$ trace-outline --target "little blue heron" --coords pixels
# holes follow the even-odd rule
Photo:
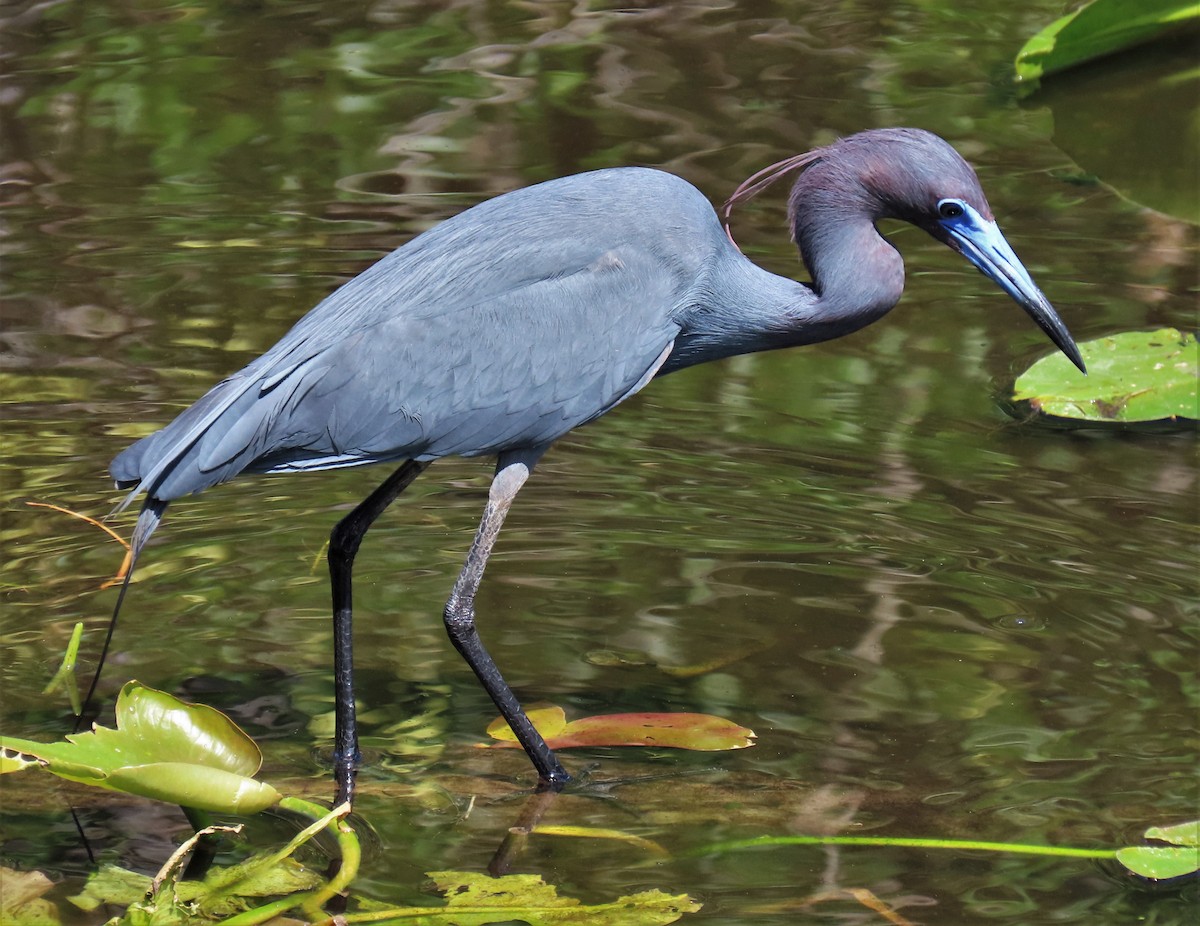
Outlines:
[[[352,797],[358,753],[351,651],[351,573],[356,552],[370,525],[432,461],[450,455],[498,457],[482,520],[443,613],[449,635],[532,759],[541,787],[559,790],[570,777],[527,717],[476,634],[475,594],[505,516],[533,467],[556,439],[610,410],[661,375],[722,357],[830,340],[855,331],[884,316],[901,297],[905,275],[900,254],[875,228],[879,219],[905,219],[960,253],[1016,300],[1082,372],[1083,364],[1071,335],[999,231],[975,173],[947,142],[923,130],[885,129],[863,132],[767,168],[741,186],[730,202],[745,200],[782,175],[799,170],[789,201],[789,223],[813,282],[803,284],[762,270],[741,254],[704,196],[686,181],[663,171],[633,167],[593,171],[520,189],[478,204],[415,238],[358,275],[312,309],[273,348],[214,387],[164,428],[129,447],[110,464],[117,485],[146,495],[132,538],[133,564],[172,501],[248,473],[280,473],[399,462],[399,468],[332,529],[328,554],[333,599],[336,717],[334,764],[338,803]]]

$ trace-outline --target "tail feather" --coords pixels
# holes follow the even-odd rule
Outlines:
[[[240,400],[251,405],[257,396],[257,376],[251,375],[253,366],[218,384],[164,428],[128,447],[110,463],[110,473],[120,489],[130,489],[129,494],[118,504],[113,513],[123,511],[139,493],[170,498],[193,493],[233,477],[249,461],[217,471],[203,473],[189,457],[194,455],[194,449],[208,434],[211,427]],[[139,521],[146,516],[147,508],[143,508]]]
[[[95,671],[75,723],[75,733],[79,731],[89,713],[90,704],[98,686],[116,628],[119,615],[142,549],[161,521],[170,502],[151,497],[147,497],[139,514],[132,536],[130,562],[117,598]]]

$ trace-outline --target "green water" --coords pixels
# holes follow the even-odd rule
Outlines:
[[[1020,309],[952,253],[908,226],[892,235],[908,262],[905,300],[880,324],[831,344],[704,365],[664,379],[551,450],[514,508],[478,600],[481,633],[522,699],[562,704],[572,716],[619,711],[707,711],[755,729],[755,748],[711,755],[612,749],[563,754],[568,768],[621,782],[606,801],[568,793],[553,805],[548,822],[618,828],[658,841],[670,855],[652,862],[625,845],[536,836],[514,865],[590,901],[655,887],[704,902],[697,923],[880,922],[850,899],[798,906],[821,890],[865,888],[921,924],[1183,922],[1192,895],[1142,892],[1088,862],[932,854],[917,850],[795,848],[696,860],[685,852],[718,839],[817,833],[959,837],[1106,848],[1137,840],[1144,827],[1196,817],[1196,478],[1193,431],[1071,432],[1012,420],[1001,407],[1014,373],[1050,347]],[[664,166],[720,202],[751,171],[866,126],[912,124],[942,133],[976,164],[1000,223],[1079,341],[1128,328],[1195,325],[1196,230],[1136,204],[1137,189],[1108,187],[1070,158],[1139,176],[1172,176],[1196,151],[1174,133],[1129,150],[1090,130],[1069,93],[1018,101],[1005,70],[1024,37],[1058,14],[1058,2],[644,4],[304,3],[122,4],[91,0],[40,6],[5,26],[3,343],[3,730],[48,739],[70,729],[65,703],[40,695],[77,620],[87,621],[86,663],[97,653],[122,550],[91,526],[25,503],[48,502],[100,517],[119,499],[104,474],[109,459],[269,346],[322,295],[416,233],[490,195],[577,170],[631,164]],[[284,788],[330,798],[320,761],[331,721],[330,644],[322,548],[330,526],[385,475],[384,471],[247,478],[174,505],[138,571],[102,688],[109,701],[128,677],[228,710],[263,746],[267,777]],[[372,532],[359,558],[357,647],[364,744],[371,761],[356,808],[378,834],[358,886],[363,895],[400,903],[419,897],[423,871],[484,867],[522,806],[501,798],[533,783],[521,754],[475,750],[495,712],[445,638],[439,615],[483,505],[490,465],[456,459],[435,464]],[[51,872],[66,897],[91,868],[66,812],[81,796],[31,778],[2,784],[3,863]],[[187,831],[177,809],[104,798],[81,809],[97,857],[153,873]],[[742,212],[735,225],[741,247],[770,270],[799,276],[778,190]],[[1160,98],[1164,119],[1196,120],[1177,93]]]

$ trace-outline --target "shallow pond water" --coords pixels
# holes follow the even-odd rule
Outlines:
[[[1050,348],[1019,308],[958,258],[914,228],[893,229],[909,276],[903,303],[878,325],[830,344],[709,364],[665,378],[551,450],[514,508],[478,599],[481,633],[523,700],[559,703],[571,714],[682,709],[724,715],[757,731],[756,747],[728,754],[612,749],[563,755],[591,784],[554,802],[548,822],[618,828],[660,843],[665,858],[597,840],[534,837],[513,864],[591,902],[650,888],[689,893],[704,904],[696,922],[881,922],[844,890],[864,888],[917,923],[1182,923],[1195,893],[1149,893],[1088,862],[877,849],[801,848],[691,856],[719,839],[822,833],[955,837],[1106,848],[1138,840],[1145,827],[1196,816],[1195,432],[1063,430],[1009,417],[1002,398],[1016,371]],[[3,322],[4,732],[53,739],[70,728],[66,705],[41,694],[76,620],[86,620],[85,663],[94,660],[116,591],[101,588],[122,552],[92,526],[26,503],[36,500],[102,516],[118,499],[104,473],[110,458],[272,344],[306,308],[390,249],[486,196],[578,170],[641,163],[678,172],[719,203],[751,171],[865,126],[913,124],[942,133],[975,163],[1002,226],[1079,341],[1132,327],[1195,326],[1195,229],[1120,196],[1063,155],[1049,102],[1016,98],[1006,68],[1025,37],[1058,14],[1058,2],[641,4],[357,3],[39,4],[7,25],[11,64],[3,105],[7,218]],[[263,745],[266,778],[294,792],[331,797],[321,762],[332,722],[324,545],[330,525],[384,476],[372,470],[244,479],[174,505],[139,568],[101,691],[110,700],[129,677],[226,710]],[[372,532],[358,561],[357,646],[366,771],[356,809],[375,831],[358,890],[391,903],[420,899],[424,871],[484,868],[520,812],[531,772],[520,753],[476,750],[495,711],[445,639],[439,615],[486,497],[489,463],[448,459],[433,466]],[[4,780],[4,864],[49,871],[66,897],[91,868],[66,809],[77,806],[98,858],[153,873],[187,831],[177,810],[65,791],[34,778]],[[785,232],[782,189],[742,211],[735,224],[742,249],[772,271],[802,275]],[[1166,139],[1158,152],[1136,151],[1148,172],[1196,155]]]

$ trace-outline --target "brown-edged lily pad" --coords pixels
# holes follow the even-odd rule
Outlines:
[[[754,732],[727,719],[701,713],[632,713],[591,716],[568,722],[561,708],[548,707],[527,711],[529,718],[552,749],[579,747],[644,746],[686,749],[698,751],[716,751],[745,748],[753,745]],[[486,732],[498,742],[486,745],[502,748],[518,748],[516,738],[502,717],[489,724]]]
[[[1089,371],[1085,378],[1059,353],[1039,360],[1016,381],[1013,397],[1045,415],[1094,422],[1127,423],[1200,418],[1200,346],[1194,336],[1171,328],[1154,331],[1130,331],[1082,343],[1078,346]]]

